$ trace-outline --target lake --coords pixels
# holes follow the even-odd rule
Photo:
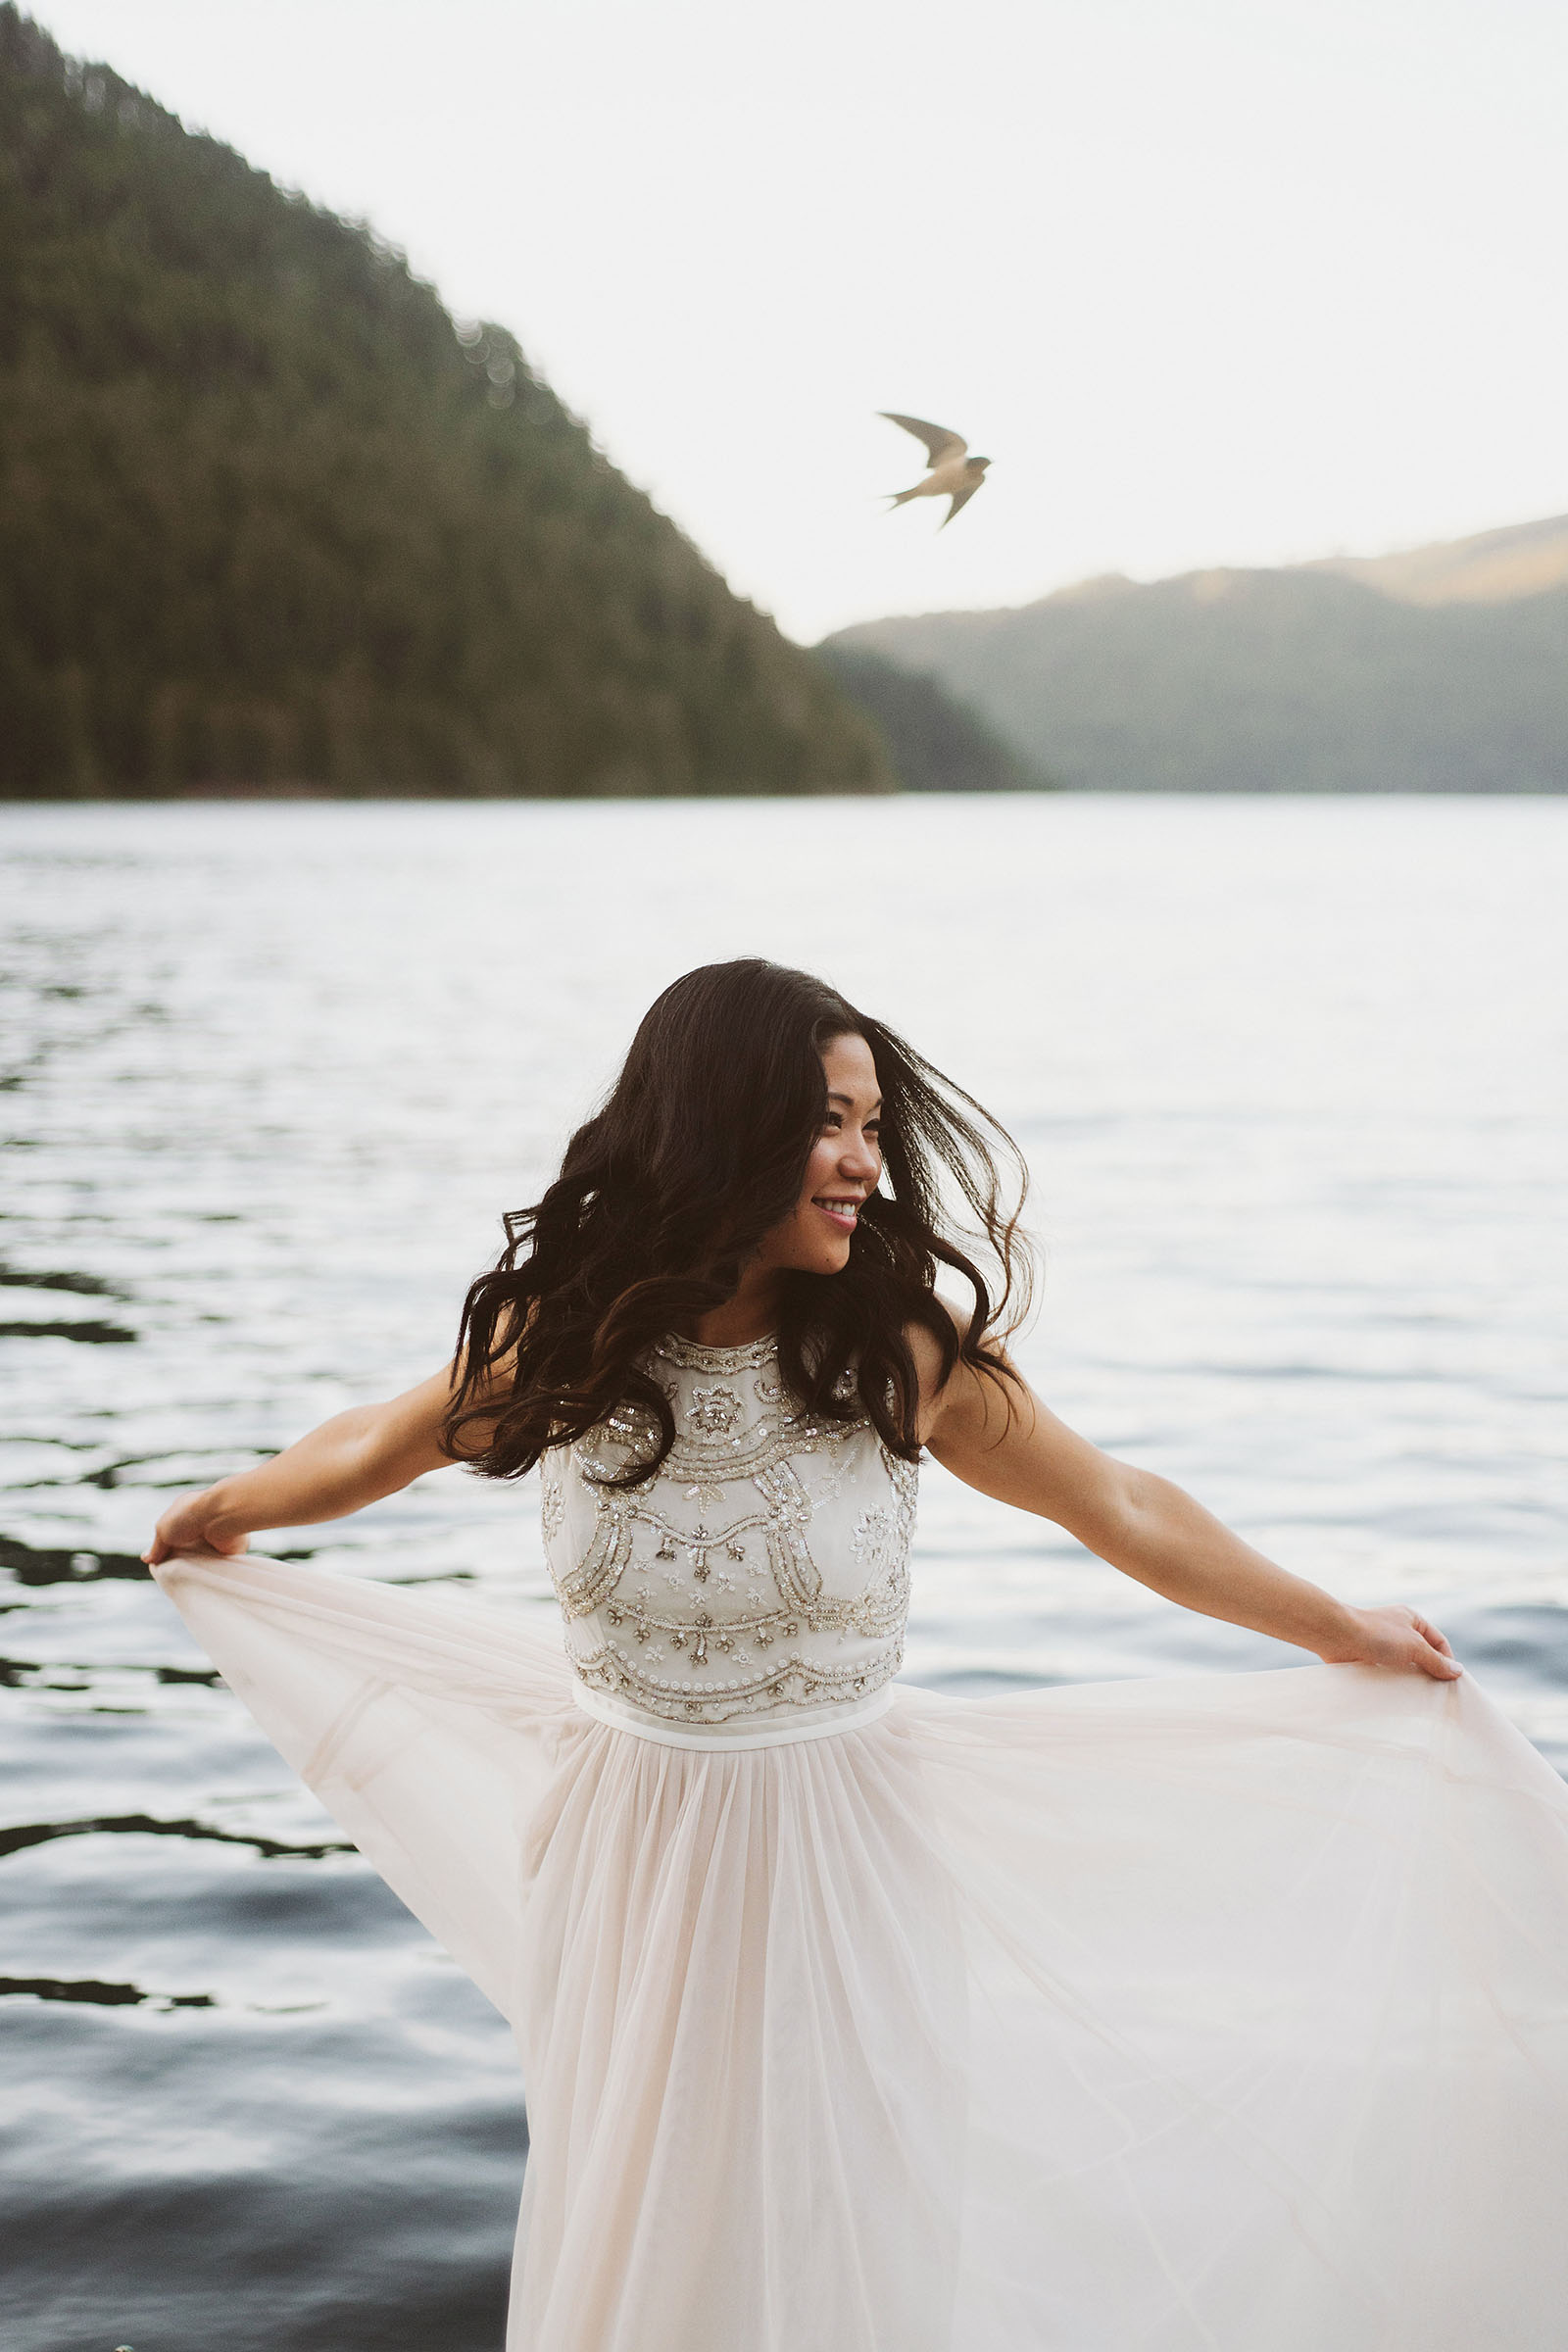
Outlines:
[[[1,808],[5,1179],[0,1227],[0,1610],[4,1610],[0,2204],[8,2243],[7,2346],[29,2352],[497,2352],[525,2133],[520,2088],[502,2024],[338,1838],[219,1684],[134,1558],[171,1494],[241,1465],[337,1408],[408,1386],[446,1359],[463,1290],[603,1088],[651,996],[691,964],[755,951],[820,970],[990,1103],[1028,1152],[1046,1278],[1021,1358],[1049,1401],[1101,1444],[1177,1478],[1277,1558],[1356,1599],[1417,1598],[1528,1736],[1568,1768],[1568,801],[1062,797],[571,805],[238,804]],[[1296,1653],[1160,1604],[1050,1528],[1004,1511],[926,1469],[907,1672],[942,1687],[1075,1681],[1298,1661]],[[548,1611],[534,1495],[447,1471],[352,1521],[261,1545],[395,1581],[464,1580],[525,1612]]]

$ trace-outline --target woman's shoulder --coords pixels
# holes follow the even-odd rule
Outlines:
[[[982,1352],[988,1360],[982,1367],[960,1353],[969,1334],[970,1315],[964,1308],[938,1294],[932,1302],[949,1323],[960,1352],[951,1363],[936,1330],[926,1321],[909,1320],[904,1334],[915,1365],[920,1394],[919,1416],[921,1444],[929,1443],[938,1420],[971,1403],[982,1404],[988,1393],[1017,1385],[1018,1377],[999,1334],[989,1330],[982,1339]]]
[[[904,1325],[904,1336],[914,1363],[919,1384],[922,1407],[928,1407],[941,1393],[952,1370],[945,1362],[946,1351],[937,1332],[927,1320],[911,1318]],[[968,1328],[968,1318],[962,1309],[937,1293],[933,1299],[934,1306],[950,1325],[956,1342],[961,1345]]]

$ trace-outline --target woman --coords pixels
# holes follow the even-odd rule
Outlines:
[[[647,1014],[614,1090],[468,1298],[454,1365],[393,1402],[337,1416],[274,1459],[172,1508],[145,1555],[234,1689],[372,1861],[513,2022],[524,2071],[531,2142],[508,2343],[522,2352],[1394,2352],[1553,2346],[1568,2279],[1560,2216],[1568,2124],[1568,1791],[1460,1671],[1441,1631],[1405,1606],[1354,1609],[1265,1560],[1172,1485],[1102,1455],[1033,1397],[1001,1344],[1027,1287],[1002,1130],[889,1031],[808,976],[751,959],[688,973]],[[897,1683],[921,1449],[982,1492],[1052,1519],[1156,1592],[1316,1653],[1301,1669],[953,1699]],[[565,1621],[565,1657],[501,1614],[243,1556],[248,1534],[343,1515],[456,1458],[494,1478],[541,1466],[546,1548]],[[970,1294],[956,1310],[934,1288],[944,1272]]]

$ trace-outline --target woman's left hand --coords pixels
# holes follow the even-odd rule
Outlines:
[[[1424,1673],[1435,1680],[1453,1680],[1464,1671],[1453,1657],[1447,1639],[1432,1623],[1406,1604],[1389,1604],[1370,1608],[1346,1610],[1352,1627],[1348,1642],[1319,1651],[1325,1662],[1365,1664]]]

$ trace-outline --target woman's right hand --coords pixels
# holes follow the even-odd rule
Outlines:
[[[454,1390],[451,1365],[416,1387],[381,1404],[353,1407],[332,1417],[275,1455],[170,1507],[142,1557],[153,1567],[177,1554],[220,1560],[244,1553],[248,1535],[254,1531],[313,1526],[352,1513],[404,1488],[416,1477],[452,1462],[441,1436]]]
[[[229,1482],[225,1481],[174,1503],[158,1521],[154,1537],[140,1557],[151,1567],[177,1555],[214,1559],[229,1558],[246,1552],[249,1531],[238,1525],[231,1506],[226,1503]]]

